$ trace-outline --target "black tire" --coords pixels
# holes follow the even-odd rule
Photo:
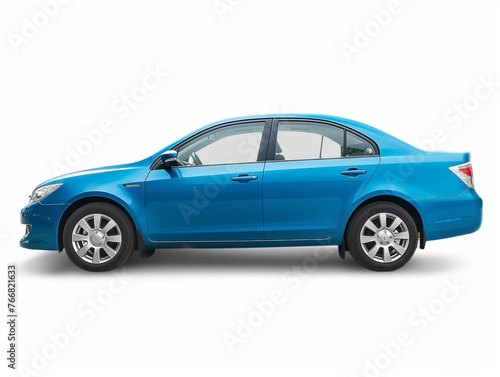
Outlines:
[[[367,205],[356,211],[350,220],[347,228],[346,237],[349,251],[358,264],[368,269],[376,271],[392,271],[400,268],[412,258],[418,243],[418,231],[414,219],[405,209],[391,202],[375,202]],[[398,224],[400,219],[401,223],[395,229],[391,230],[392,226]]]
[[[74,264],[83,269],[94,272],[111,270],[125,263],[129,258],[134,248],[135,242],[135,228],[129,217],[120,209],[108,203],[91,203],[76,209],[66,222],[63,232],[63,242],[67,255]],[[87,232],[84,228],[88,228],[91,232]],[[86,223],[81,221],[85,219]],[[81,257],[78,253],[80,250]]]

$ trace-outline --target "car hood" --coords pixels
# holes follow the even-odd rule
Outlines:
[[[139,162],[123,164],[95,168],[78,171],[61,175],[48,180],[44,182],[37,186],[37,188],[46,185],[50,184],[63,183],[66,181],[81,178],[87,177],[92,175],[111,174],[115,174],[125,173],[125,175],[132,170],[138,170],[143,169],[149,167]]]

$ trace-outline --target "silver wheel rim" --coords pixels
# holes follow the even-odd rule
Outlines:
[[[78,256],[86,262],[93,264],[99,264],[107,262],[114,258],[117,254],[121,246],[122,240],[122,233],[116,222],[111,218],[103,214],[90,214],[82,218],[75,226],[72,233],[72,243],[73,249]]]
[[[361,245],[366,255],[374,261],[381,263],[388,263],[396,261],[404,255],[408,248],[410,237],[407,225],[400,217],[390,213],[383,212],[370,217],[364,224],[361,230],[360,239]]]

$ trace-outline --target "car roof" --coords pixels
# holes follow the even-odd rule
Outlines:
[[[284,114],[277,113],[273,114],[266,114],[242,116],[225,119],[211,123],[192,132],[171,144],[160,153],[172,148],[184,140],[200,132],[215,126],[233,122],[257,120],[262,119],[292,119],[317,120],[331,122],[350,128],[360,133],[373,140],[378,145],[381,156],[399,155],[414,152],[416,148],[381,130],[358,121],[342,117],[331,115],[307,113],[294,114],[290,113]]]
[[[277,118],[282,119],[293,119],[316,120],[322,120],[341,124],[354,129],[362,133],[371,132],[387,135],[383,132],[374,127],[368,125],[351,119],[332,115],[309,113],[311,114],[285,113],[287,114],[279,113],[268,114],[244,116],[231,118],[213,123],[206,127],[228,122],[244,121],[244,120]]]

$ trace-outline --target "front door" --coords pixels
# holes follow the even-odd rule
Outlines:
[[[145,184],[145,211],[149,236],[152,241],[211,241],[256,240],[263,239],[262,198],[263,173],[267,138],[262,136],[270,129],[270,122],[264,120],[235,123],[214,127],[191,138],[177,146],[178,157],[186,166],[176,166],[169,169],[162,168],[150,171]]]

